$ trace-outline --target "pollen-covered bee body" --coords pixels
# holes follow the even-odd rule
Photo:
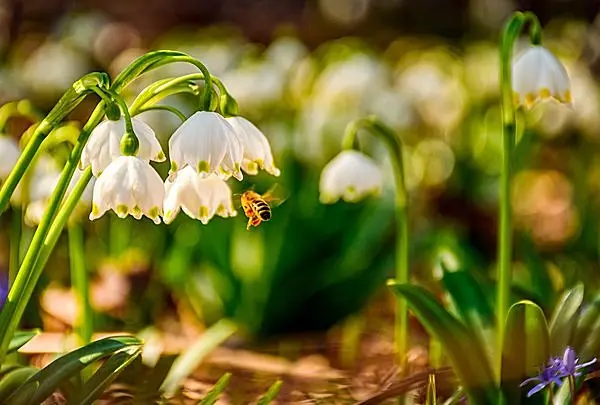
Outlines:
[[[257,227],[263,222],[269,221],[272,216],[271,207],[269,204],[270,201],[279,200],[279,198],[275,197],[271,190],[262,195],[252,190],[249,190],[241,194],[240,201],[245,214],[249,219],[247,226],[247,230],[252,226]]]

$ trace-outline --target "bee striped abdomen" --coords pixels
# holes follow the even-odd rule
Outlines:
[[[254,201],[253,206],[255,212],[257,216],[259,216],[261,220],[266,221],[270,220],[271,216],[271,210],[269,206],[265,201],[261,200],[258,200]]]

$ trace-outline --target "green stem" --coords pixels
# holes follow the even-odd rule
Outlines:
[[[408,219],[408,196],[405,181],[405,173],[403,159],[403,149],[401,141],[394,131],[386,126],[375,117],[368,117],[353,121],[348,126],[342,144],[342,149],[350,149],[354,148],[357,131],[361,127],[368,129],[382,140],[390,152],[395,181],[395,209],[397,233],[396,240],[396,283],[405,284],[409,282],[409,242]],[[398,357],[398,362],[403,371],[406,372],[406,356],[409,341],[408,330],[408,308],[405,299],[397,299],[395,319],[395,350]]]
[[[9,286],[12,286],[19,268],[20,258],[20,251],[22,232],[22,224],[23,218],[21,209],[15,207],[12,211],[9,247],[10,251],[9,255]]]
[[[90,304],[89,287],[89,278],[85,264],[84,239],[83,227],[79,224],[74,224],[68,228],[68,242],[71,280],[77,303],[77,314],[75,322],[75,329],[81,344],[84,345],[91,342],[93,331],[93,312]]]
[[[570,392],[570,403],[573,404],[575,403],[576,397],[576,389],[575,378],[573,375],[569,375],[568,380]]]
[[[2,331],[0,341],[0,364],[3,362],[9,343],[20,321],[26,306],[30,299],[43,267],[35,265],[53,220],[79,161],[86,142],[93,128],[98,125],[104,114],[104,103],[102,102],[96,108],[81,132],[79,141],[72,151],[71,155],[64,168],[54,191],[50,199],[45,213],[36,231],[20,268],[14,284],[9,292],[8,299],[0,315],[0,331]]]
[[[155,110],[159,110],[166,111],[170,112],[175,115],[183,122],[185,122],[187,118],[183,113],[176,108],[171,106],[165,105],[156,105],[147,107],[138,110],[137,113],[140,114],[144,112]]]
[[[511,195],[514,154],[516,135],[516,116],[513,98],[512,81],[512,57],[514,44],[521,32],[525,23],[530,22],[530,40],[536,44],[541,43],[541,28],[536,16],[531,13],[516,12],[506,25],[501,38],[500,51],[500,84],[503,130],[503,153],[499,208],[498,264],[497,269],[496,312],[497,317],[496,358],[496,375],[499,379],[502,361],[501,357],[507,312],[511,303],[510,294],[512,282],[512,220]]]

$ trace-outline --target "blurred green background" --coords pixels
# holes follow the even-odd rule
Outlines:
[[[592,1],[552,1],[336,0],[110,1],[6,1],[0,5],[0,102],[30,98],[41,112],[46,112],[73,81],[89,71],[104,70],[114,76],[133,59],[151,49],[179,49],[205,62],[213,74],[220,77],[239,103],[240,113],[256,123],[270,139],[282,177],[246,176],[242,184],[233,185],[235,194],[253,186],[262,193],[278,182],[287,193],[287,201],[273,210],[273,220],[247,232],[243,214],[234,219],[215,218],[206,226],[181,215],[173,224],[156,226],[149,221],[119,220],[110,214],[92,224],[83,217],[97,331],[138,331],[148,326],[180,334],[187,321],[206,325],[227,316],[240,322],[252,338],[327,329],[376,300],[375,318],[390,335],[392,303],[384,281],[394,273],[393,181],[385,148],[369,137],[359,137],[364,150],[382,163],[387,185],[382,197],[355,204],[320,205],[317,198],[320,169],[337,153],[345,125],[354,118],[374,113],[398,132],[406,146],[407,181],[410,193],[412,279],[436,289],[442,273],[437,264],[441,256],[455,268],[469,269],[492,289],[499,173],[501,160],[501,131],[498,101],[498,35],[505,19],[514,9],[532,9],[544,23],[545,45],[559,56],[569,71],[575,103],[571,110],[545,103],[521,119],[526,128],[517,147],[518,166],[513,203],[516,219],[517,284],[521,295],[534,298],[546,309],[552,305],[554,292],[583,279],[592,292],[598,285],[600,189],[600,97],[597,78],[600,49],[599,3]],[[68,331],[74,319],[74,300],[69,290],[68,253],[66,240],[57,247],[26,318],[26,326],[41,326],[50,331]],[[147,112],[141,116],[154,128],[164,145],[179,122],[163,112]],[[185,65],[162,67],[132,86],[132,95],[153,79],[191,72]],[[10,215],[0,217],[0,266],[7,270]],[[74,121],[84,121],[94,105],[90,98],[70,116]],[[187,113],[193,112],[194,100],[181,96],[168,101]],[[25,126],[16,119],[8,128],[17,138]],[[163,175],[169,170],[166,164],[156,165]],[[26,241],[33,231],[26,228],[23,236]]]

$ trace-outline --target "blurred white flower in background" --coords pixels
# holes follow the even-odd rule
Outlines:
[[[98,125],[92,132],[89,139],[84,148],[81,159],[80,168],[83,169],[91,165],[93,174],[97,177],[112,161],[122,155],[120,146],[121,140],[125,132],[125,121],[122,116],[118,121],[105,120]],[[132,122],[134,131],[139,141],[138,157],[148,160],[159,162],[164,162],[166,158],[161,146],[154,132],[150,126],[140,119],[133,117]]]
[[[225,218],[238,215],[234,208],[232,200],[232,193],[227,183],[216,175],[211,174],[206,177],[201,176],[193,169],[189,165],[178,173],[177,177],[173,180],[168,179],[165,183],[164,218],[164,222],[168,224],[172,222],[181,210],[191,218],[198,219],[205,225],[212,219],[215,214]]]
[[[169,173],[171,176],[189,165],[198,173],[217,174],[225,180],[232,176],[239,180],[243,178],[241,171],[243,155],[243,147],[232,125],[223,117],[219,114],[214,112],[199,111],[187,119],[173,134],[169,140],[169,146],[171,166]]]
[[[322,170],[319,187],[320,193],[320,201],[325,204],[329,204],[337,202],[341,198],[348,202],[356,202],[370,194],[380,195],[383,185],[383,177],[379,168],[373,160],[361,152],[354,150],[344,150],[331,160]]]
[[[15,139],[7,135],[0,134],[0,185],[6,179],[14,167],[21,153],[17,142]]]
[[[275,166],[269,142],[265,135],[253,124],[242,116],[237,116],[225,118],[233,127],[243,147],[243,158],[241,167],[247,173],[253,175],[258,174],[258,170],[262,169],[266,171],[270,174],[276,176],[280,176],[280,170]]]
[[[35,94],[41,94],[48,97],[54,97],[63,93],[66,89],[71,87],[74,82],[82,76],[90,71],[91,66],[86,56],[64,43],[46,42],[30,54],[23,66],[18,72],[22,83],[29,88],[29,90]]]
[[[514,63],[512,68],[514,100],[516,105],[522,105],[528,108],[532,108],[536,103],[543,100],[554,99],[562,103],[571,104],[572,100],[570,81],[566,69],[556,57],[548,50],[542,46],[531,46],[518,57]]]
[[[135,156],[121,156],[111,162],[98,178],[93,190],[93,198],[92,211],[89,216],[90,220],[95,220],[111,209],[122,219],[130,215],[139,220],[144,215],[151,219],[158,225],[160,221],[165,191],[162,179],[147,161]]]

